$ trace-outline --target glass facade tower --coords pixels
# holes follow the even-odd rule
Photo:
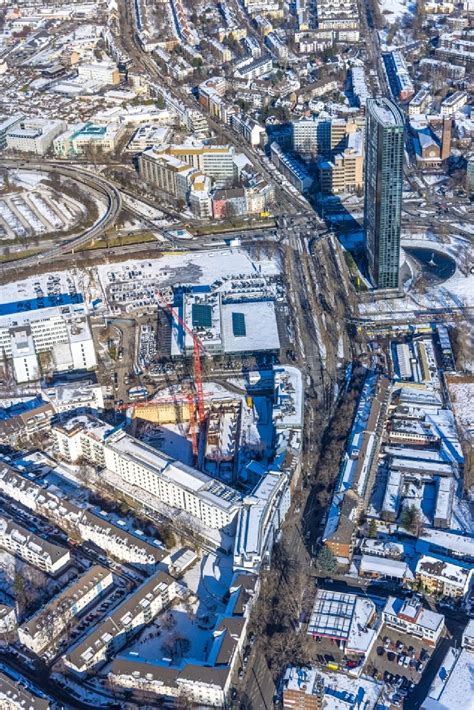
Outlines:
[[[404,116],[400,108],[392,101],[386,98],[367,99],[366,110],[365,192],[365,239],[370,275],[378,288],[390,289],[399,287],[401,213],[403,180],[404,132]]]

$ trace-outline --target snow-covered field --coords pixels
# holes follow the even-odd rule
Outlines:
[[[416,8],[416,4],[407,0],[380,0],[380,8],[382,13],[389,23],[392,24],[398,20],[400,20],[407,14],[413,14]]]

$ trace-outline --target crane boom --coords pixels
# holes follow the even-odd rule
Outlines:
[[[198,412],[200,425],[203,426],[205,422],[205,413],[202,380],[201,355],[205,350],[205,349],[200,339],[195,335],[193,331],[185,322],[178,312],[174,310],[171,304],[165,304],[166,309],[192,339],[193,343],[193,347],[194,381],[196,389],[198,401]]]

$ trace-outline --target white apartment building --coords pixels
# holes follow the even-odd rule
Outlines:
[[[209,41],[209,43],[212,53],[215,55],[219,62],[226,63],[230,62],[232,59],[232,53],[230,49],[219,41],[219,40],[214,38]]]
[[[10,337],[11,355],[15,379],[18,384],[29,382],[34,382],[40,379],[40,369],[30,325],[14,327],[10,331]]]
[[[120,75],[117,66],[111,62],[98,62],[96,63],[89,63],[81,64],[78,69],[78,76],[86,80],[91,80],[104,85],[117,85],[120,81]]]
[[[409,116],[413,116],[418,115],[425,114],[430,104],[431,100],[431,96],[430,92],[426,89],[420,89],[411,100],[408,107],[408,112]]]
[[[260,147],[264,144],[266,136],[265,128],[249,117],[244,114],[233,114],[230,118],[230,126],[251,145],[254,147]]]
[[[114,524],[104,516],[100,516],[79,507],[26,478],[5,463],[0,468],[0,491],[14,500],[18,501],[27,508],[43,516],[68,533],[73,535],[81,540],[90,541],[112,558],[124,562],[135,565],[147,571],[152,571],[160,561],[166,564],[168,553],[164,548],[152,544]]]
[[[83,307],[64,306],[47,308],[13,315],[0,316],[0,356],[13,360],[14,370],[19,382],[33,381],[39,378],[39,369],[37,355],[42,352],[51,352],[53,369],[57,372],[94,369],[97,364],[92,336]]]
[[[383,622],[388,626],[408,635],[415,636],[422,639],[431,646],[435,646],[443,632],[445,624],[443,615],[424,608],[423,608],[421,599],[417,598],[403,600],[395,597],[389,597],[382,613]]]
[[[192,212],[196,217],[201,218],[212,217],[211,186],[211,179],[205,175],[197,174],[192,182],[189,196],[189,200]]]
[[[108,678],[112,685],[139,691],[147,691],[159,697],[178,698],[183,694],[198,706],[223,708],[228,706],[229,695],[232,679],[242,657],[242,651],[246,638],[249,614],[258,591],[258,576],[240,573],[234,575],[229,590],[229,598],[224,615],[220,616],[213,631],[213,639],[205,660],[183,659],[177,665],[166,661],[155,661],[142,658],[136,653],[126,653],[114,659]]]
[[[278,59],[282,59],[284,60],[288,58],[288,48],[287,44],[280,39],[276,33],[277,32],[271,31],[265,38],[265,43],[269,49]]]
[[[71,621],[73,620],[107,589],[113,585],[113,577],[110,571],[97,565],[92,567],[80,577],[77,581],[70,585],[46,605],[41,608],[36,614],[18,628],[18,634],[20,642],[36,654],[40,654],[62,635]]]
[[[67,126],[65,122],[61,120],[53,120],[36,118],[20,120],[15,126],[9,129],[6,135],[7,150],[32,153],[42,156],[46,154],[56,136],[65,130]]]
[[[246,571],[257,572],[261,565],[269,562],[275,536],[284,520],[290,505],[291,497],[287,476],[277,471],[266,474],[252,493],[244,499],[242,509],[239,515],[234,548],[234,569],[241,569]]]
[[[27,530],[14,522],[4,517],[0,517],[0,547],[41,570],[53,575],[58,573],[70,562],[70,554],[68,549],[43,539]]]
[[[0,637],[5,634],[9,634],[15,630],[17,625],[17,619],[15,609],[14,607],[11,607],[4,604],[0,604]]]
[[[270,55],[266,54],[256,59],[251,58],[242,60],[235,65],[233,74],[235,78],[240,78],[251,81],[271,72],[273,68],[273,62]]]
[[[440,109],[441,115],[444,117],[451,117],[464,106],[466,105],[468,98],[468,93],[461,91],[457,91],[450,96],[449,96],[442,101]]]
[[[91,417],[84,416],[69,420],[66,425],[56,425],[53,429],[57,450],[60,456],[71,462],[75,462],[82,457],[114,473],[127,484],[150,494],[166,505],[188,512],[211,529],[230,531],[240,506],[241,496],[235,490],[197,470],[165,455],[122,431],[113,432],[112,427]],[[147,504],[152,508],[152,500]]]
[[[160,571],[142,585],[101,622],[84,638],[69,649],[63,657],[63,661],[67,668],[81,676],[85,675],[88,671],[105,662],[109,653],[114,654],[124,646],[130,639],[134,635],[150,622],[180,594],[184,593],[184,587],[164,572]]]

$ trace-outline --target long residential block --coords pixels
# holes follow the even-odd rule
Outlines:
[[[97,565],[92,567],[75,582],[55,597],[32,617],[18,628],[18,634],[20,642],[37,654],[41,653],[59,639],[64,633],[71,622],[108,588],[113,585],[113,577],[110,571]]]
[[[108,654],[115,653],[123,647],[131,637],[140,631],[144,626],[148,624],[184,590],[182,585],[165,573],[160,571],[145,583],[122,603],[103,621],[82,639],[68,650],[63,658],[64,664],[71,670],[81,676],[103,663],[107,660]]]

